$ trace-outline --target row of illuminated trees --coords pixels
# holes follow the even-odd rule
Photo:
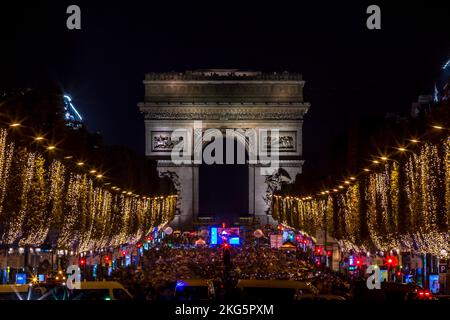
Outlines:
[[[64,117],[63,93],[59,87],[49,83],[30,89],[9,90],[0,97],[0,247],[20,245],[49,247],[80,251],[84,251],[138,241],[154,227],[172,221],[176,206],[176,191],[171,183],[159,179],[154,164],[124,147],[108,147],[103,145],[99,134],[91,134],[84,125],[75,130],[67,126]]]
[[[172,194],[177,191],[169,179],[160,178],[156,169],[156,162],[146,158],[144,155],[137,153],[125,146],[104,145],[102,134],[90,132],[85,123],[75,128],[69,126],[65,118],[64,101],[63,97],[65,93],[59,86],[52,83],[42,83],[30,89],[17,89],[5,91],[0,94],[0,125],[15,130],[10,130],[10,136],[16,143],[22,145],[39,144],[43,147],[53,148],[52,152],[61,158],[71,157],[74,163],[85,163],[85,169],[94,170],[103,175],[105,182],[118,183],[124,188],[135,193],[161,195]],[[81,107],[80,112],[90,103],[86,101],[82,101],[76,104]],[[120,132],[122,123],[113,124]]]
[[[419,141],[415,140],[410,143],[416,144],[414,152],[405,148],[398,148],[399,156],[394,158],[384,157],[374,160],[371,168],[364,168],[361,175],[349,177],[333,187],[311,195],[274,194],[271,208],[274,219],[314,235],[320,230],[324,230],[331,236],[340,241],[342,245],[348,249],[371,251],[379,250],[384,251],[395,249],[433,254],[439,256],[446,256],[450,251],[450,238],[449,234],[450,218],[450,136],[442,134],[440,139],[430,142]],[[436,127],[441,131],[446,128]]]

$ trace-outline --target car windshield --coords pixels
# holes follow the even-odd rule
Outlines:
[[[72,295],[72,300],[111,300],[110,294],[108,289],[79,289],[77,290],[73,290]]]
[[[68,293],[66,287],[60,286],[36,286],[38,287],[33,287],[31,290],[30,299],[35,300],[67,300],[68,298]]]
[[[13,292],[0,292],[0,301],[7,300],[26,300],[27,298],[27,293]]]
[[[132,298],[125,290],[121,289],[113,289],[113,295],[115,300],[131,300]]]

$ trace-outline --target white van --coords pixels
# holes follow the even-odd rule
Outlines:
[[[3,285],[0,285],[0,300],[27,300],[28,298],[28,294],[29,286],[27,285],[5,284],[1,284]]]
[[[309,282],[304,281],[284,280],[239,280],[236,286],[241,299],[246,300],[271,301],[273,300],[280,301],[290,301],[294,300],[299,296],[305,294],[318,294],[319,290]]]

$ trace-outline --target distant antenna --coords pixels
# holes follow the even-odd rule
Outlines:
[[[68,95],[67,94],[63,96],[64,100],[64,108],[65,112],[64,116],[68,126],[72,127],[75,129],[79,128],[83,119],[82,117],[75,107],[72,102],[72,98]]]

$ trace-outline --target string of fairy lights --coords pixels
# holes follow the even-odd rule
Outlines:
[[[447,131],[439,141],[432,142],[421,139],[410,139],[408,146],[396,147],[396,152],[390,155],[383,155],[372,158],[370,165],[362,169],[360,175],[350,176],[332,186],[313,195],[293,196],[272,195],[272,214],[275,220],[312,234],[324,229],[332,236],[341,242],[346,248],[365,252],[399,250],[411,251],[447,257],[450,252],[450,136]],[[433,129],[443,133],[447,129],[441,126],[433,126]],[[400,153],[404,157],[397,157]]]
[[[13,123],[6,127],[0,128],[0,244],[38,247],[52,240],[58,249],[83,252],[130,243],[135,243],[141,240],[155,227],[162,226],[173,220],[177,204],[177,195],[159,196],[143,196],[107,182],[104,174],[89,166],[83,161],[76,161],[72,155],[58,159],[57,154],[58,150],[55,145],[47,144],[43,135],[31,138],[39,147],[16,144],[9,131],[22,127],[21,123]],[[46,156],[45,152],[49,152],[51,156]]]

